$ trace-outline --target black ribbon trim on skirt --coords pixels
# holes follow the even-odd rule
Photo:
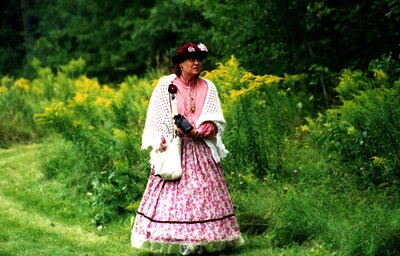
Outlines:
[[[218,221],[235,216],[235,214],[231,214],[224,216],[220,218],[204,220],[196,221],[170,221],[156,220],[151,218],[140,212],[136,213],[146,218],[152,222],[160,223],[177,224],[195,224],[211,222]]]

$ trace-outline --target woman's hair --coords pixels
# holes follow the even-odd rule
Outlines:
[[[180,66],[180,63],[176,63],[174,67],[174,72],[178,78],[179,77],[180,77],[182,73]]]

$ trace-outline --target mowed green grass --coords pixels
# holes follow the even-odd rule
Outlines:
[[[38,153],[41,147],[41,144],[20,145],[7,149],[0,149],[0,256],[15,255],[154,255],[148,253],[135,250],[130,247],[130,219],[123,220],[119,223],[112,223],[103,230],[99,230],[94,226],[90,224],[90,207],[85,199],[85,195],[79,195],[67,189],[63,184],[53,180],[48,180],[40,171],[41,158]],[[310,249],[295,246],[290,248],[271,248],[264,236],[248,236],[244,235],[246,243],[240,250],[232,252],[225,252],[219,255],[310,255]]]
[[[0,255],[135,255],[129,243],[129,221],[123,224],[110,226],[108,230],[101,231],[90,225],[90,219],[87,212],[88,206],[83,197],[78,195],[73,195],[65,189],[64,185],[56,182],[47,180],[39,170],[40,162],[38,151],[41,145],[26,145],[0,150]]]

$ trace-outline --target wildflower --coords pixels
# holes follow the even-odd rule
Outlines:
[[[306,125],[301,125],[300,128],[301,132],[305,132],[309,131],[309,127]]]
[[[44,113],[39,114],[35,114],[35,116],[34,116],[38,123],[45,124],[50,124],[54,123],[54,121],[59,119],[60,117],[65,118],[69,116],[70,116],[70,112],[66,109],[64,103],[62,102],[53,102],[50,107],[46,107]]]
[[[5,86],[0,86],[0,95],[6,91],[7,90]]]
[[[30,89],[29,80],[28,80],[24,78],[21,78],[17,80],[11,88],[12,89],[16,91],[19,91],[27,93],[31,90]]]
[[[347,133],[349,135],[354,135],[356,132],[355,127],[351,126],[349,128],[348,126]]]
[[[88,97],[88,95],[84,93],[78,92],[77,92],[74,98],[74,100],[77,105],[81,105],[85,103]]]
[[[10,77],[6,76],[5,76],[1,78],[0,82],[2,85],[7,87],[8,85],[9,87],[12,82],[12,79]]]
[[[33,92],[39,95],[43,95],[44,91],[43,93],[42,85],[38,80],[34,80],[36,81],[33,81],[31,88],[32,92]]]
[[[388,76],[387,75],[382,69],[373,69],[374,75],[377,80],[386,80]]]
[[[125,141],[127,139],[127,135],[125,131],[115,128],[113,129],[112,129],[114,137],[118,140],[121,141]]]
[[[114,93],[114,89],[110,88],[108,85],[104,85],[102,88],[102,92],[104,96],[108,95],[112,95]]]
[[[376,156],[371,157],[372,161],[373,159],[373,164],[378,165],[379,165],[383,164],[384,160],[383,158]]]
[[[244,88],[243,88],[239,90],[231,90],[230,93],[230,98],[233,100],[237,99],[239,97],[247,92],[248,91]]]
[[[96,105],[94,106],[100,107],[104,107],[108,109],[111,105],[112,104],[111,100],[106,99],[100,96],[98,97],[97,97],[94,104]]]
[[[85,76],[83,76],[81,80],[77,80],[75,83],[76,87],[78,90],[78,91],[91,92],[95,92],[99,90],[100,88],[100,86],[98,82],[94,80],[92,80]]]

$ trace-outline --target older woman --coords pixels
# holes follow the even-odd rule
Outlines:
[[[161,78],[153,92],[148,109],[147,117],[142,139],[142,148],[152,147],[161,150],[165,150],[165,140],[173,137],[174,123],[171,117],[171,101],[168,87],[171,83],[177,86],[176,96],[178,109],[178,113],[185,117],[194,128],[187,133],[177,129],[183,137],[182,144],[182,175],[178,180],[166,181],[155,175],[153,166],[146,189],[139,207],[132,232],[131,241],[133,247],[148,249],[155,252],[172,253],[179,252],[184,255],[192,253],[212,252],[240,246],[243,242],[220,164],[221,159],[228,153],[222,142],[225,123],[216,87],[212,82],[199,76],[202,69],[202,61],[207,56],[208,50],[204,44],[188,43],[178,48],[172,59],[174,66],[174,74]]]

